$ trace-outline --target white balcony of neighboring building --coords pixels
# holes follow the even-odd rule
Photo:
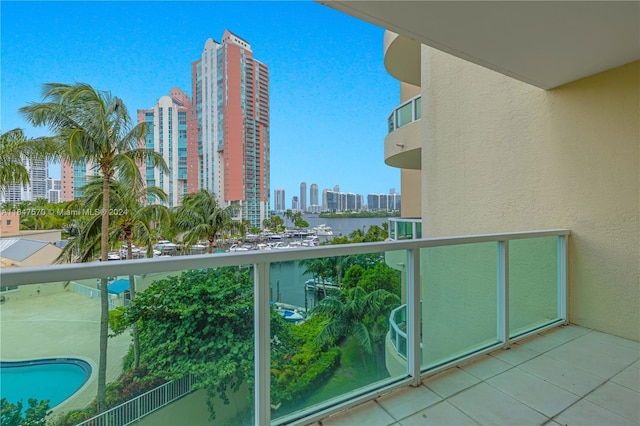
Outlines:
[[[384,64],[387,72],[395,78],[403,82],[417,86],[421,86],[421,47],[419,43],[411,39],[397,34],[391,31],[386,31],[384,35]]]
[[[388,126],[389,132],[385,138],[385,149],[384,153],[385,163],[389,166],[406,169],[421,169],[421,130],[420,121],[422,116],[421,107],[421,94],[408,100],[400,105],[392,111],[388,118]]]

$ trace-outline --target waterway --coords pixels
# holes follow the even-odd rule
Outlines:
[[[382,224],[388,222],[388,218],[319,218],[318,215],[311,215],[307,214],[302,217],[309,223],[310,228],[321,224],[325,224],[332,228],[335,236],[345,236],[358,229],[366,231],[370,226],[375,225],[382,227]],[[293,224],[289,220],[285,218],[285,225],[292,228]]]
[[[310,309],[318,303],[317,295],[312,291],[305,290],[305,281],[315,278],[310,274],[304,274],[305,267],[294,261],[271,264],[270,273],[270,299],[274,302],[279,302]],[[307,214],[303,217],[309,224],[311,228],[320,224],[324,224],[332,228],[334,236],[345,236],[358,229],[366,232],[370,226],[375,225],[382,227],[383,223],[387,222],[389,218],[320,218],[316,215]],[[294,226],[288,219],[284,218],[286,227]],[[320,237],[322,241],[331,237]]]

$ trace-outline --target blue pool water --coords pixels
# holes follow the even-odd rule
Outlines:
[[[34,398],[38,400],[50,400],[50,407],[52,408],[58,405],[78,390],[89,378],[91,374],[91,366],[83,360],[63,358],[65,359],[51,359],[17,362],[0,362],[0,397],[5,398],[12,403],[22,400],[25,407],[29,398]]]

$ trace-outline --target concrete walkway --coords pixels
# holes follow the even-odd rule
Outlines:
[[[18,361],[42,358],[66,357],[83,359],[91,364],[93,371],[90,379],[78,392],[54,409],[54,414],[85,407],[95,399],[97,391],[97,369],[99,361],[99,328],[100,306],[99,301],[67,291],[60,293],[32,297],[27,299],[3,302],[0,306],[0,360],[5,361]],[[109,340],[107,363],[107,383],[118,378],[122,371],[122,360],[128,350],[131,340],[129,332]]]

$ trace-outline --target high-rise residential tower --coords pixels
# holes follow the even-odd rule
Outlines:
[[[226,29],[220,43],[210,39],[206,41],[201,58],[192,63],[193,104],[194,108],[193,121],[196,127],[195,146],[191,146],[188,155],[188,180],[197,180],[199,188],[212,190],[221,204],[238,206],[239,218],[249,220],[253,226],[259,226],[269,215],[269,73],[266,65],[254,59],[250,44]]]
[[[276,188],[274,191],[274,210],[278,212],[284,211],[286,210],[285,205],[285,189],[283,188]]]
[[[175,86],[168,96],[162,96],[153,108],[146,110],[138,110],[138,122],[147,122],[149,131],[144,141],[144,148],[152,149],[162,155],[168,167],[168,173],[164,173],[159,169],[148,162],[141,168],[141,174],[146,180],[147,186],[155,186],[161,188],[167,195],[167,206],[171,208],[180,205],[182,198],[188,191],[187,178],[188,174],[187,163],[188,119],[191,107],[191,102],[187,94]]]
[[[48,164],[45,160],[28,158],[24,157],[22,162],[28,173],[29,177],[29,183],[25,185],[17,184],[12,184],[4,191],[0,192],[0,202],[7,202],[16,203],[22,201],[34,201],[38,199],[48,199],[47,182],[48,168]]]
[[[301,182],[300,187],[300,210],[305,211],[306,211],[307,207],[307,187],[306,182]]]
[[[310,205],[315,206],[319,205],[318,192],[318,185],[316,184],[311,184],[310,189]]]

